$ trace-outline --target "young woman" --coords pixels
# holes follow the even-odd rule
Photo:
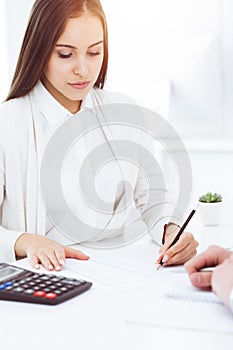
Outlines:
[[[219,246],[210,246],[206,251],[193,258],[185,264],[185,267],[190,279],[191,283],[196,287],[205,290],[211,290],[223,301],[226,306],[231,308],[233,313],[233,253],[227,249],[223,248]],[[213,272],[209,271],[200,271],[206,267],[215,267]]]
[[[98,0],[37,0],[33,7],[22,45],[21,50],[7,101],[2,104],[0,111],[0,190],[1,215],[0,238],[0,260],[10,261],[27,256],[32,266],[38,268],[41,263],[47,270],[61,269],[66,257],[81,259],[89,259],[86,255],[70,247],[59,243],[47,237],[48,232],[55,229],[41,202],[39,178],[40,166],[43,152],[49,139],[60,126],[75,115],[77,116],[83,109],[103,104],[128,100],[119,95],[103,90],[108,64],[108,39],[106,22],[103,10]],[[171,222],[167,226],[162,225],[151,233],[152,237],[159,244],[163,243],[159,260],[163,259],[164,265],[183,263],[196,254],[197,243],[191,233],[184,234],[176,245],[167,251],[169,243],[179,227]],[[145,193],[137,178],[137,174],[132,174],[136,206],[141,210],[145,208],[143,204]],[[154,202],[150,209],[146,206],[145,222],[151,216],[156,204]],[[88,213],[83,214],[88,217]]]

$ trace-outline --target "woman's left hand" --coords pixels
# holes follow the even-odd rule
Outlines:
[[[160,254],[156,262],[158,263],[163,262],[163,267],[171,265],[176,265],[183,264],[198,253],[196,249],[199,243],[194,238],[193,234],[186,232],[182,233],[178,241],[172,247],[168,248],[171,243],[180,229],[177,225],[173,224],[169,224],[166,229],[165,234],[165,241],[163,245],[160,250]]]

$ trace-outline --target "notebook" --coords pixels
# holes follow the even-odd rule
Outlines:
[[[167,291],[153,302],[147,305],[143,310],[137,311],[129,316],[126,323],[137,324],[147,326],[177,329],[183,329],[215,332],[233,334],[233,315],[229,309],[220,301],[220,299],[211,292],[200,291],[190,286],[186,286],[183,290],[175,290]]]

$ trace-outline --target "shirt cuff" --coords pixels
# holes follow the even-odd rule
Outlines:
[[[2,227],[1,226],[0,237],[0,247],[1,245],[0,254],[0,261],[9,263],[14,262],[16,261],[15,248],[15,244],[17,240],[24,232],[20,232],[11,230],[5,229]]]
[[[180,219],[175,217],[168,216],[160,219],[148,233],[156,243],[160,245],[164,244],[164,235],[165,225],[167,225],[169,223],[175,224],[175,225],[179,226],[181,225],[181,221]]]

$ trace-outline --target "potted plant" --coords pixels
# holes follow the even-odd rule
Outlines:
[[[217,193],[208,192],[200,197],[199,198],[199,208],[201,217],[203,224],[207,226],[218,225],[220,220],[222,207],[222,197],[221,195]]]

